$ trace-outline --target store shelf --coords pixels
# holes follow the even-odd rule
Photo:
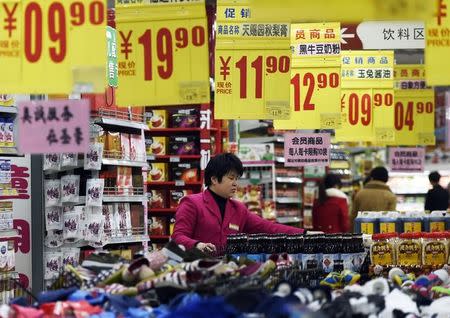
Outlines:
[[[139,243],[146,242],[150,240],[150,237],[147,235],[130,235],[132,236],[120,237],[114,237],[105,242],[104,246],[105,245],[112,244],[120,244],[135,243]]]
[[[413,196],[419,196],[417,195],[424,196],[428,193],[418,193],[410,192],[400,193],[394,192],[395,195]]]
[[[148,200],[146,196],[134,195],[123,195],[105,196],[104,194],[103,198],[103,202],[143,202]]]
[[[200,160],[202,156],[198,155],[147,155],[147,161],[149,161],[164,160],[164,161],[168,160],[171,162],[179,162],[182,160]]]
[[[93,122],[97,124],[103,124],[107,125],[120,127],[133,128],[143,130],[148,130],[148,126],[143,122],[138,122],[124,119],[114,118],[102,117],[98,117],[100,118],[94,118]]]
[[[17,107],[13,106],[0,106],[0,113],[5,113],[16,114],[18,111]]]
[[[277,156],[276,158],[275,156],[275,161],[280,163],[284,163],[285,162],[285,158],[283,157],[281,157]]]
[[[150,241],[167,241],[171,238],[170,237],[169,235],[150,235]]]
[[[277,197],[276,200],[277,203],[295,204],[299,204],[302,203],[300,199],[296,197],[292,198],[286,197]]]
[[[133,161],[131,160],[117,159],[103,158],[102,160],[102,164],[107,165],[121,166],[136,167],[140,167],[144,168],[148,167],[148,163],[147,162]]]
[[[152,187],[165,187],[169,186],[184,187],[194,187],[201,186],[204,184],[201,182],[191,182],[187,183],[183,181],[171,181],[167,182],[147,182],[146,185]]]
[[[284,142],[284,137],[282,136],[273,136],[269,137],[252,137],[239,139],[242,144],[252,144],[271,143],[276,142],[280,143]]]
[[[77,165],[73,166],[67,166],[63,167],[58,170],[53,170],[47,169],[49,170],[44,170],[44,175],[49,175],[56,174],[60,172],[65,172],[79,168],[85,167],[84,166],[84,161],[82,160],[78,160]]]
[[[287,217],[277,217],[276,221],[279,223],[284,223],[282,224],[291,223],[297,223],[302,221],[303,219],[299,217],[285,216]]]
[[[70,201],[72,202],[61,202],[62,206],[66,206],[79,205],[84,205],[86,202],[86,196],[80,196],[78,201],[76,202]]]
[[[157,209],[149,208],[149,215],[154,215],[158,214],[159,215],[171,215],[175,214],[177,209],[173,208],[159,208]]]
[[[198,127],[194,127],[192,128],[152,128],[146,131],[146,132],[155,133],[160,133],[158,134],[167,133],[183,133],[198,132],[204,129]]]
[[[17,155],[19,154],[17,148],[15,147],[0,147],[0,155]]]
[[[7,229],[3,230],[0,230],[0,239],[12,238],[19,237],[19,233],[18,230],[14,229]]]
[[[303,180],[301,178],[295,177],[276,177],[276,182],[283,183],[292,183],[299,184],[303,183]]]

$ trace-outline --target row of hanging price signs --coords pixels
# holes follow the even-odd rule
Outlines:
[[[218,0],[216,21],[213,26],[215,33],[215,119],[273,119],[275,129],[335,129],[337,141],[366,141],[382,145],[434,145],[434,92],[425,85],[448,84],[449,63],[445,63],[446,52],[450,50],[447,11],[450,0],[429,1],[335,1],[318,0],[308,3],[286,0],[281,7],[274,8],[270,1],[260,0],[232,1]],[[106,0],[33,1],[29,0],[0,0],[0,64],[2,71],[0,86],[3,93],[69,94],[75,92],[103,92],[106,85],[117,85],[117,103],[122,106],[153,106],[210,103],[209,59],[213,57],[209,50],[211,32],[208,27],[204,0],[174,1],[117,0],[115,4],[116,30],[106,29],[108,16]],[[341,51],[341,27],[339,23],[290,23],[304,19],[360,21],[368,17],[375,19],[419,19],[427,21],[426,65],[394,65],[393,51]]]

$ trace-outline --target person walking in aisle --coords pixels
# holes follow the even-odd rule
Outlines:
[[[319,186],[319,197],[314,203],[312,214],[313,218],[313,226],[315,231],[322,231],[326,233],[341,233],[348,232],[350,228],[349,214],[347,198],[346,194],[340,190],[342,183],[340,177],[334,174],[327,174],[321,182]]]
[[[388,172],[386,168],[380,166],[373,169],[370,174],[370,179],[360,191],[355,195],[352,211],[352,218],[354,219],[358,211],[394,211],[396,208],[396,204],[397,200],[395,195],[391,190],[387,184],[386,184],[389,178]]]
[[[440,185],[439,183],[441,176],[437,171],[432,171],[428,177],[432,187],[427,193],[425,200],[425,210],[432,211],[447,211],[449,204],[449,192]]]
[[[244,233],[254,234],[259,233],[282,233],[291,234],[304,233],[303,229],[270,222],[250,212],[244,204],[232,198],[236,192],[238,185],[238,179],[243,175],[243,165],[239,158],[230,153],[224,153],[216,156],[210,160],[204,172],[207,189],[201,193],[186,196],[181,201],[176,213],[174,230],[172,238],[176,243],[184,246],[188,249],[195,247],[207,253],[220,252],[225,247],[227,236],[231,234]]]

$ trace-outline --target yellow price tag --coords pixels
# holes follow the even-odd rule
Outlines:
[[[450,85],[450,79],[448,75],[450,72],[450,64],[447,59],[450,53],[450,42],[449,37],[450,19],[448,10],[450,9],[450,0],[440,0],[431,2],[434,7],[434,16],[427,21],[425,30],[426,34],[425,60],[426,74],[426,81],[429,86],[442,85]]]
[[[421,232],[422,230],[422,226],[420,222],[405,222],[404,225],[404,232],[409,233]]]
[[[273,115],[267,111],[266,106],[278,104],[283,105],[289,103],[290,58],[289,43],[289,24],[284,23],[260,24],[232,24],[219,22],[217,28],[217,35],[215,61],[215,118],[220,119],[273,119]]]
[[[265,107],[268,118],[269,117],[281,119],[289,119],[291,115],[290,107],[288,103],[284,101],[276,102],[270,101],[266,103]]]
[[[209,103],[209,95],[208,36],[204,1],[197,1],[181,5],[176,3],[154,3],[146,5],[116,6],[116,21],[118,37],[118,44],[119,86],[117,90],[117,103],[122,106],[167,105]]]
[[[395,89],[426,89],[425,74],[425,65],[419,64],[397,64],[394,69]]]
[[[106,84],[106,0],[98,0],[36,1],[0,1],[2,5],[0,11],[5,24],[0,30],[0,65],[3,75],[0,79],[1,90],[5,93],[20,93],[45,94],[70,93],[74,90],[86,92],[103,92]]]

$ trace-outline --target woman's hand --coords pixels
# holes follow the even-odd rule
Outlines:
[[[200,250],[205,253],[211,253],[216,252],[216,248],[214,244],[208,243],[199,242],[196,246],[196,248]]]

